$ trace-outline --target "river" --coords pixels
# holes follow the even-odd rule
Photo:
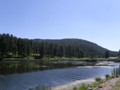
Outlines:
[[[21,73],[17,73],[5,75],[0,75],[0,90],[31,90],[37,87],[41,87],[46,86],[52,87],[66,84],[72,82],[76,81],[77,80],[90,79],[88,78],[102,77],[106,75],[107,74],[111,74],[113,69],[114,68],[118,66],[118,63],[114,63],[114,66],[103,66],[91,67],[93,66],[87,67],[83,66],[82,68],[82,66],[78,67],[67,68],[59,69],[46,70],[40,71],[36,71]]]

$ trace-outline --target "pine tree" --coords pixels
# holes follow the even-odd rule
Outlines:
[[[108,50],[105,52],[105,58],[109,58],[110,54]]]
[[[120,59],[120,51],[119,49],[118,56]]]

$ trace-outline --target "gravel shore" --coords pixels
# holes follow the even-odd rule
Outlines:
[[[90,84],[96,81],[95,80],[94,78],[90,78],[92,79],[79,80],[73,82],[63,85],[51,88],[53,89],[51,90],[71,90],[75,87],[78,87],[82,84]]]
[[[89,79],[81,80],[76,81],[63,85],[51,88],[53,89],[51,90],[73,90],[74,87],[78,87],[82,84],[90,84],[95,82],[95,79],[93,78]],[[93,90],[112,90],[112,89],[116,84],[119,80],[120,82],[120,78],[115,78],[111,79],[101,84],[97,87],[95,87],[97,88]]]
[[[111,79],[102,84],[101,84],[94,90],[112,90],[112,89],[116,84],[119,80],[120,82],[120,78],[114,78],[112,79]],[[120,89],[119,88],[119,90],[120,90]]]

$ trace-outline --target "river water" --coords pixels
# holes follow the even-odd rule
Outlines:
[[[8,75],[0,75],[0,90],[30,90],[32,88],[47,86],[51,86],[50,87],[62,85],[72,82],[76,81],[77,80],[90,79],[88,78],[102,77],[107,74],[111,74],[113,69],[114,68],[119,65],[116,62],[114,66],[97,67],[78,67],[70,68],[58,69],[48,70],[31,72],[21,73],[16,73]]]

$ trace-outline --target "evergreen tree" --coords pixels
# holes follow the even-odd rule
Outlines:
[[[2,47],[1,44],[2,46],[1,42],[2,44],[1,39],[1,33],[0,35],[0,60],[2,60]]]
[[[18,39],[18,53],[19,57],[27,57],[27,45],[26,41],[22,39]]]
[[[43,58],[44,56],[44,43],[42,42],[40,46],[40,50],[39,48],[40,52],[39,50],[40,54],[40,58]]]
[[[120,59],[120,51],[119,49],[118,56]]]
[[[53,57],[57,56],[57,45],[54,45],[53,52]]]
[[[109,58],[110,54],[108,50],[105,52],[105,58]]]

